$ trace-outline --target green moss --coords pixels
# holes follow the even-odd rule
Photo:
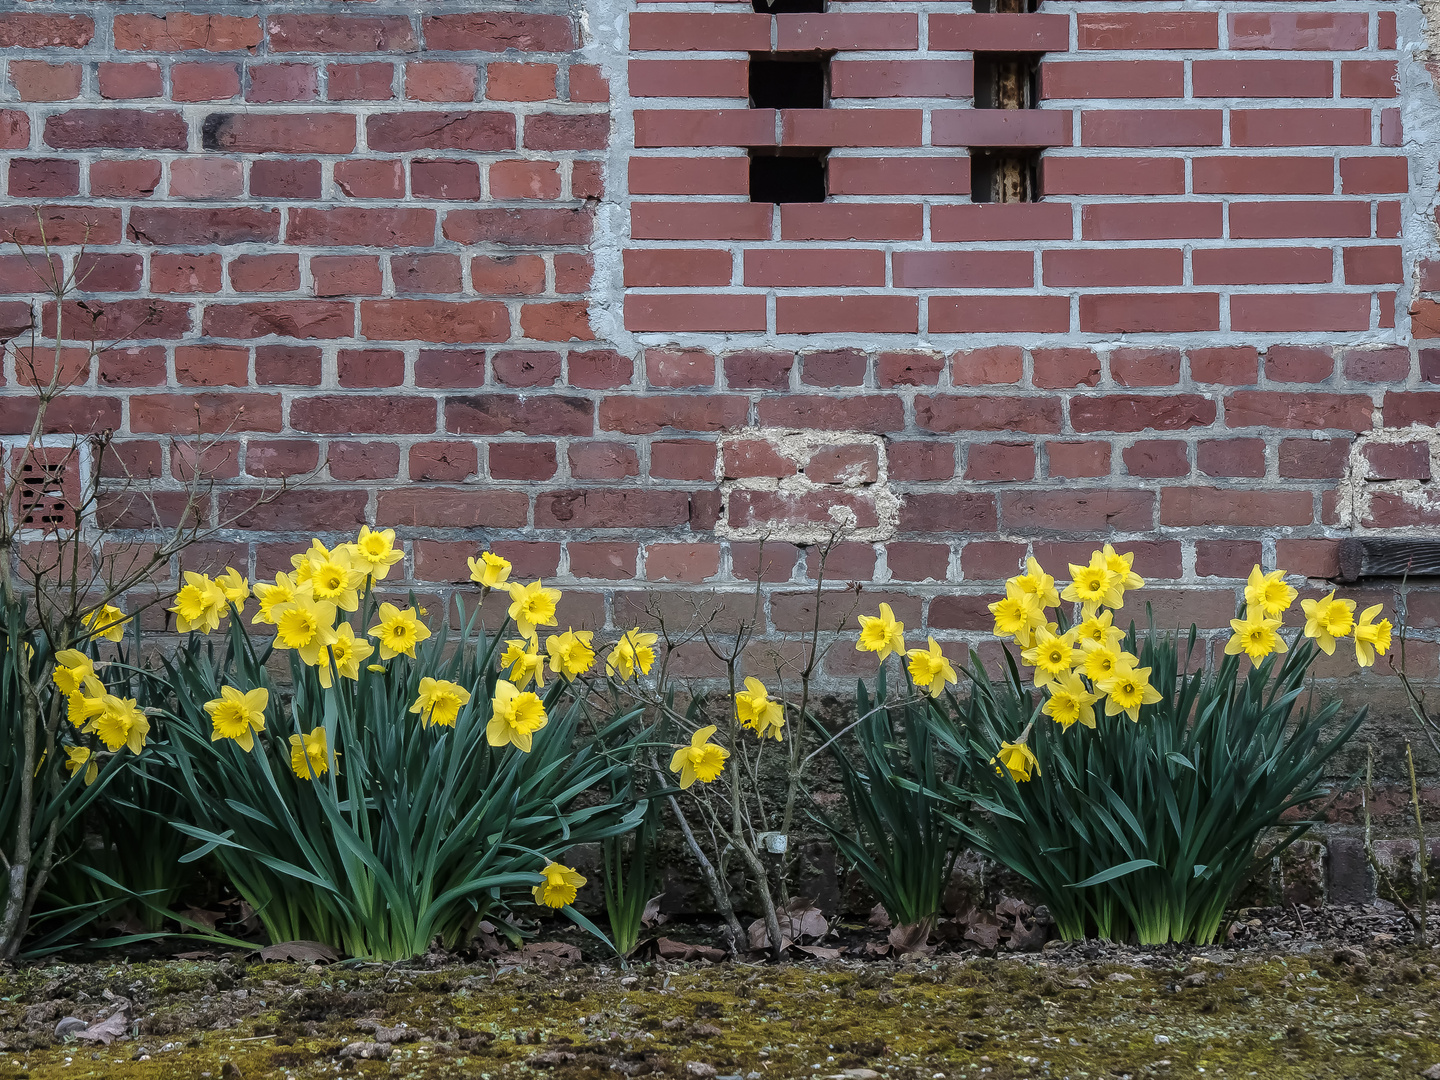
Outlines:
[[[15,1048],[25,1039],[25,1009],[62,997],[67,1012],[94,1006],[106,989],[134,1000],[143,1019],[142,1037],[101,1048],[79,1044],[0,1052],[0,1077],[103,1077],[121,1080],[221,1079],[225,1062],[234,1062],[243,1077],[334,1077],[340,1046],[369,1038],[356,1021],[409,1025],[428,1040],[397,1044],[389,1060],[348,1063],[343,1076],[409,1076],[419,1080],[547,1076],[562,1080],[611,1076],[614,1064],[631,1074],[684,1076],[687,1061],[707,1062],[724,1075],[760,1071],[764,1077],[827,1076],[848,1068],[872,1068],[889,1077],[1101,1077],[1373,1078],[1411,1076],[1440,1059],[1437,969],[1424,957],[1398,952],[1359,969],[1294,954],[1219,965],[1180,958],[1138,966],[1084,961],[1076,952],[1027,957],[866,965],[741,965],[574,969],[552,972],[472,966],[423,971],[391,964],[312,971],[295,965],[117,964],[22,969],[0,976],[0,1037]]]

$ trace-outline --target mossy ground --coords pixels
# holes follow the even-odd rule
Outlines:
[[[229,1080],[274,1077],[516,1078],[541,1075],[570,1080],[618,1075],[691,1076],[690,1063],[712,1066],[721,1077],[827,1077],[868,1069],[886,1078],[1196,1077],[1347,1078],[1414,1077],[1440,1058],[1440,953],[1400,949],[1353,963],[1324,948],[1264,956],[1224,950],[1089,960],[1082,946],[1035,955],[894,962],[791,964],[643,964],[626,971],[598,965],[546,971],[481,964],[426,969],[405,965],[338,966],[320,970],[299,965],[177,961],[43,966],[0,973],[0,1078],[99,1077],[116,1080]],[[114,998],[129,999],[140,1033],[106,1047],[53,1041],[54,1022],[67,1014],[89,1019],[112,1011]],[[394,1045],[389,1060],[340,1061],[346,1043],[371,1038],[356,1021],[408,1026],[422,1037]]]

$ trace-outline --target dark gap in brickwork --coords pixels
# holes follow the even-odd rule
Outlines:
[[[1036,11],[1040,0],[973,0],[973,9],[978,13],[1027,13]]]
[[[826,201],[826,158],[828,150],[808,149],[804,151],[781,154],[750,151],[750,201],[755,202],[780,203],[810,203]]]
[[[765,0],[752,0],[753,11],[764,14],[792,14],[821,13],[825,11],[825,0],[774,0],[770,3]]]
[[[765,59],[751,58],[749,64],[749,90],[751,106],[755,108],[794,109],[818,109],[826,106],[829,57],[805,54],[767,54]]]
[[[1039,73],[1041,54],[975,53],[974,58],[974,106],[980,109],[1025,109],[1039,107]]]
[[[971,178],[971,198],[973,202],[1032,202],[1041,199],[1039,179],[1040,150],[995,149],[970,148]]]

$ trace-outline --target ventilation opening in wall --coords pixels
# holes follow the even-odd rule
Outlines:
[[[14,501],[11,508],[17,528],[50,531],[74,530],[77,526],[77,509],[81,503],[83,453],[79,446],[32,447],[27,454],[22,448],[11,451],[9,464],[15,479]]]
[[[825,11],[825,0],[774,0],[770,3],[765,0],[752,0],[753,11],[764,14],[793,14],[820,13]]]
[[[802,54],[764,54],[750,57],[749,66],[749,91],[751,107],[781,109],[816,109],[825,108],[828,76],[828,57],[806,53]]]
[[[981,109],[1026,109],[1038,107],[1040,54],[975,53],[974,58],[974,107]]]
[[[973,0],[973,9],[978,13],[1029,13],[1037,10],[1039,0]]]
[[[1012,148],[990,149],[971,148],[970,153],[971,185],[971,199],[977,203],[1009,203],[1038,201],[1041,196],[1039,181],[1040,150],[1017,150]]]
[[[800,153],[780,154],[752,151],[750,158],[750,201],[755,202],[778,203],[814,203],[826,201],[826,158],[829,150],[808,149]]]

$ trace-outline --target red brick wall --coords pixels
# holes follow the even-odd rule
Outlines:
[[[104,336],[126,339],[91,365],[60,418],[73,428],[113,427],[133,468],[181,478],[197,408],[208,432],[226,431],[212,521],[278,476],[319,475],[242,520],[215,557],[272,574],[301,535],[349,531],[366,519],[401,529],[410,580],[423,589],[465,577],[464,558],[483,543],[569,588],[576,625],[630,626],[650,593],[715,588],[744,610],[764,537],[766,630],[792,637],[811,623],[806,588],[832,507],[855,525],[828,568],[958,647],[988,625],[985,605],[1028,550],[1058,569],[1105,538],[1136,550],[1162,621],[1223,625],[1252,561],[1321,579],[1335,572],[1338,539],[1360,530],[1432,530],[1440,515],[1429,485],[1440,399],[1440,351],[1423,347],[1440,322],[1421,290],[1436,286],[1421,257],[1433,249],[1434,152],[1400,129],[1401,109],[1435,104],[1422,70],[1409,59],[1419,16],[1404,3],[1199,5],[1157,12],[1129,2],[1046,4],[1033,16],[983,17],[961,4],[834,3],[826,15],[763,17],[734,2],[571,6],[538,0],[521,12],[354,5],[39,3],[1,14],[3,225],[33,246],[37,207],[60,264],[71,267],[88,232],[86,298]],[[1041,108],[1018,119],[1019,143],[1043,142],[1044,201],[1020,206],[970,203],[967,146],[1013,136],[972,104],[970,49],[1043,47]],[[746,109],[745,58],[772,44],[834,50],[830,108],[781,116]],[[743,150],[780,141],[831,145],[830,199],[777,208],[747,201]],[[53,318],[13,252],[0,259],[0,315],[10,328]],[[25,431],[27,405],[13,348],[6,358],[3,435]],[[1432,595],[1414,598],[1413,620],[1432,636],[1440,611]],[[1435,644],[1413,648],[1412,662],[1434,675]],[[835,676],[856,669],[844,648],[826,661]]]

